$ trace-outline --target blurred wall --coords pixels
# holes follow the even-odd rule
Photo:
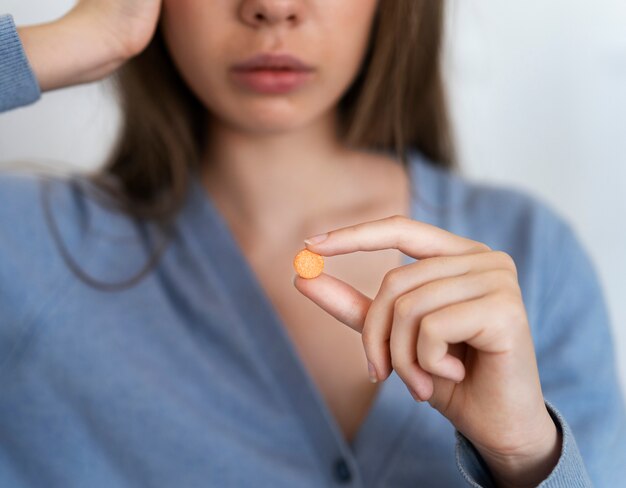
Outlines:
[[[626,125],[626,3],[622,0],[528,0],[521,2],[494,0],[451,0],[445,68],[448,77],[452,112],[460,158],[465,174],[471,177],[517,185],[545,199],[573,223],[596,264],[610,309],[622,380],[626,388],[626,260],[623,255],[626,248]],[[116,133],[119,114],[105,82],[46,93],[38,103],[0,116],[0,161],[35,159],[76,168],[92,168],[101,162]],[[58,17],[71,8],[74,2],[65,0],[46,1],[0,0],[0,13],[12,13],[18,25],[47,21]]]
[[[549,202],[574,225],[596,265],[608,303],[615,338],[622,384],[626,385],[626,165],[626,3],[622,0],[554,0],[548,1],[456,0],[450,3],[446,71],[460,157],[466,174],[476,178],[517,185]]]

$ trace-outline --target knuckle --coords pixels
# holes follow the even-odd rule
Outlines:
[[[516,346],[516,342],[517,336],[515,332],[515,327],[511,327],[513,325],[504,318],[503,320],[499,321],[496,327],[492,330],[491,335],[498,338],[498,342],[504,350],[508,351],[512,351]]]
[[[421,319],[420,325],[419,340],[423,339],[430,340],[435,337],[438,326],[437,319],[435,315],[431,314],[427,314]]]
[[[382,288],[390,295],[394,296],[398,294],[401,290],[402,274],[399,268],[394,268],[386,273],[383,278],[382,283]]]
[[[523,306],[523,301],[521,291],[518,286],[515,288],[503,288],[500,292],[503,297],[503,301],[508,307],[515,306]]]
[[[412,312],[412,305],[411,300],[407,299],[406,296],[402,296],[394,301],[394,316],[401,320],[406,319],[410,317]]]
[[[407,356],[407,354],[403,354],[398,351],[392,350],[390,362],[391,362],[391,366],[396,372],[399,377],[405,382],[409,380],[411,376],[411,370],[413,362],[417,358],[413,357]]]
[[[362,343],[365,349],[373,348],[377,341],[370,326],[365,326],[362,331],[361,334]]]
[[[418,353],[418,362],[420,367],[424,370],[428,372],[434,372],[435,365],[432,357],[427,350],[421,349]]]
[[[406,368],[405,362],[396,354],[391,353],[391,363],[392,367],[401,378],[405,376],[405,372]]]
[[[401,225],[405,224],[408,219],[406,216],[399,214],[395,214],[390,217],[391,221],[395,224]]]
[[[519,295],[503,291],[498,294],[498,302],[500,306],[500,311],[508,328],[512,326],[520,326],[526,323],[526,313],[522,302]]]
[[[423,369],[429,372],[434,372],[436,365],[431,349],[430,345],[437,340],[437,332],[439,325],[435,316],[431,314],[424,317],[421,322],[417,347],[418,349],[418,362]]]
[[[436,276],[439,274],[440,270],[444,270],[451,265],[456,256],[436,256],[429,258],[423,259],[416,262],[416,265],[420,271],[422,273],[426,276]]]
[[[473,241],[471,251],[478,252],[485,252],[492,251],[491,247],[484,243],[479,241]]]
[[[517,274],[511,270],[506,270],[504,273],[506,282],[509,284],[509,289],[513,290],[517,290],[519,289],[519,285],[518,278]]]
[[[527,322],[526,313],[524,307],[518,302],[513,306],[509,307],[508,317],[511,323],[518,327],[523,328],[527,327]]]
[[[497,250],[491,252],[496,258],[502,267],[508,270],[513,271],[517,276],[517,268],[514,259],[509,254],[504,251]]]
[[[408,225],[410,220],[408,217],[398,214],[396,214],[391,217],[391,221],[397,235],[397,239],[398,241],[395,247],[399,248],[407,245],[407,241],[409,233],[408,230]]]
[[[489,271],[488,273],[492,276],[494,281],[498,284],[500,289],[514,289],[518,287],[517,276],[508,269],[498,268]]]

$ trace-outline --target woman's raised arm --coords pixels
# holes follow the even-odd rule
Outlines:
[[[0,46],[0,67],[5,69],[5,74],[11,70],[24,74],[25,65],[19,66],[19,55],[25,56],[41,92],[98,80],[109,75],[127,60],[140,52],[147,46],[155,31],[161,7],[161,0],[81,0],[68,13],[56,20],[32,25],[9,26],[4,15],[4,46]],[[23,52],[16,46],[9,45],[11,40],[23,46]],[[10,84],[13,78],[7,76],[3,83]],[[5,85],[3,89],[5,96],[8,89]],[[8,62],[16,64],[7,67]],[[12,17],[7,18],[12,23]]]

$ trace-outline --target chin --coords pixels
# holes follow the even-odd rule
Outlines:
[[[229,110],[228,114],[213,113],[216,118],[225,122],[232,127],[236,127],[245,132],[272,135],[276,135],[293,131],[311,124],[319,115],[286,101],[279,101],[264,101],[251,105],[241,104],[236,110]]]
[[[259,121],[252,120],[248,120],[241,123],[236,126],[238,130],[251,134],[264,135],[277,135],[286,134],[297,130],[306,125],[307,124],[299,124],[292,120],[275,121],[257,120]]]

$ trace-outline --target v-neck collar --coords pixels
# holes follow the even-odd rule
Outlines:
[[[259,358],[271,371],[281,392],[290,403],[316,448],[323,465],[330,467],[342,456],[353,474],[356,487],[362,484],[361,474],[370,482],[382,476],[384,468],[406,432],[405,426],[417,411],[416,404],[406,390],[404,384],[394,371],[381,385],[362,425],[350,445],[345,439],[339,426],[300,357],[280,317],[252,269],[230,228],[201,182],[199,174],[193,174],[190,182],[189,195],[181,218],[190,226],[186,230],[195,235],[220,279],[234,311],[240,316],[243,327],[257,346]],[[414,173],[422,162],[418,154],[409,151],[408,168],[412,191],[416,181]],[[411,218],[420,219],[420,210],[411,193]],[[415,259],[405,255],[402,264],[408,264]]]

